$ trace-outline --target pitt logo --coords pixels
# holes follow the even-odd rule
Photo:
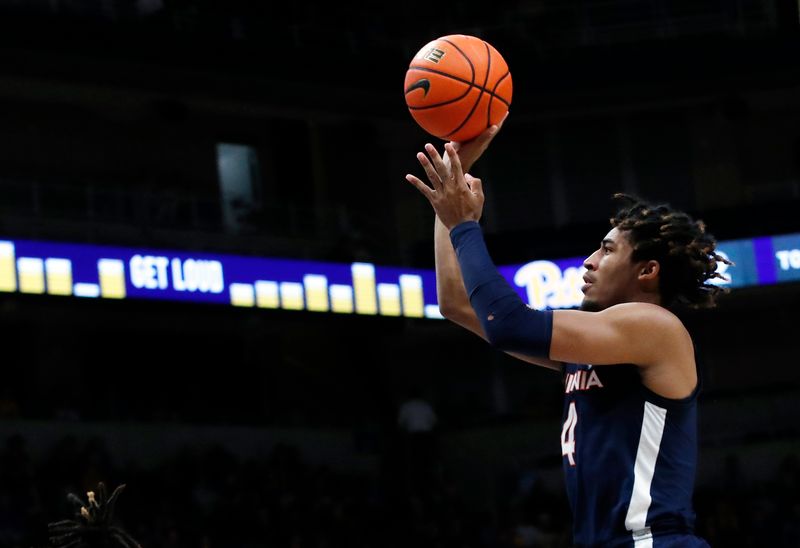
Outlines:
[[[595,370],[579,370],[578,372],[567,374],[565,385],[565,393],[568,394],[574,391],[584,391],[596,386],[600,388],[604,387]]]
[[[423,59],[433,62],[438,64],[444,56],[446,52],[443,50],[437,48],[433,48],[427,52],[423,57]]]

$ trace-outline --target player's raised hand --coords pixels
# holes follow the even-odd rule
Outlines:
[[[448,230],[465,221],[478,221],[482,213],[484,198],[481,180],[464,173],[458,153],[451,142],[444,145],[446,158],[450,161],[448,166],[431,143],[425,146],[428,156],[421,152],[417,154],[417,158],[425,171],[431,186],[411,174],[406,175],[406,179],[413,185],[428,199],[437,215]]]
[[[458,154],[464,173],[469,172],[473,165],[483,154],[502,127],[508,115],[508,111],[501,121],[497,124],[491,126],[482,133],[470,141],[459,142],[453,141],[450,142]],[[449,165],[449,159],[445,157],[445,163]]]

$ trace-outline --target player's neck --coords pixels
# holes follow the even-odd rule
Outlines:
[[[660,293],[656,292],[648,291],[638,291],[625,302],[637,302],[653,304],[660,306],[663,306],[661,297]]]

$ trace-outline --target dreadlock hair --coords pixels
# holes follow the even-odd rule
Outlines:
[[[87,502],[82,501],[76,494],[68,493],[67,500],[76,507],[75,519],[48,523],[49,538],[52,546],[56,548],[141,548],[141,545],[122,529],[112,524],[114,508],[118,498],[126,484],[119,485],[112,493],[110,497],[106,497],[106,489],[103,482],[98,482],[97,497],[93,491],[87,492]]]
[[[651,204],[629,194],[617,193],[613,198],[624,203],[610,221],[612,226],[626,232],[633,250],[631,261],[654,260],[660,264],[659,287],[663,305],[667,307],[685,306],[691,308],[709,308],[715,306],[718,294],[729,290],[707,282],[715,278],[726,279],[717,270],[718,263],[732,264],[729,260],[716,253],[716,239],[706,231],[705,223],[693,219],[686,213],[672,209],[668,204]]]

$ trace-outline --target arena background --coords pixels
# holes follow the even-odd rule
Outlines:
[[[506,57],[515,83],[511,116],[476,170],[488,190],[484,222],[489,246],[498,265],[587,255],[607,230],[612,192],[624,190],[682,207],[703,220],[720,241],[800,232],[800,80],[797,3],[785,0],[691,1],[659,0],[349,3],[158,0],[2,0],[0,12],[0,238],[346,263],[361,262],[412,269],[432,269],[433,218],[428,205],[402,177],[421,172],[414,155],[430,139],[411,119],[401,94],[405,70],[416,51],[430,39],[453,33],[475,34],[491,42]],[[0,293],[3,362],[0,391],[0,547],[44,546],[46,522],[68,516],[67,491],[85,492],[99,481],[129,485],[117,508],[121,522],[145,547],[569,547],[571,517],[565,504],[560,465],[561,388],[559,375],[511,360],[447,321],[132,299],[85,299],[9,291]],[[795,546],[800,533],[798,304],[800,284],[793,282],[734,289],[715,310],[685,316],[696,342],[704,386],[700,402],[700,464],[696,494],[699,532],[715,546]],[[399,406],[415,391],[432,405],[439,420],[420,449],[398,427]],[[248,160],[246,200],[227,197],[220,166],[226,149]]]

